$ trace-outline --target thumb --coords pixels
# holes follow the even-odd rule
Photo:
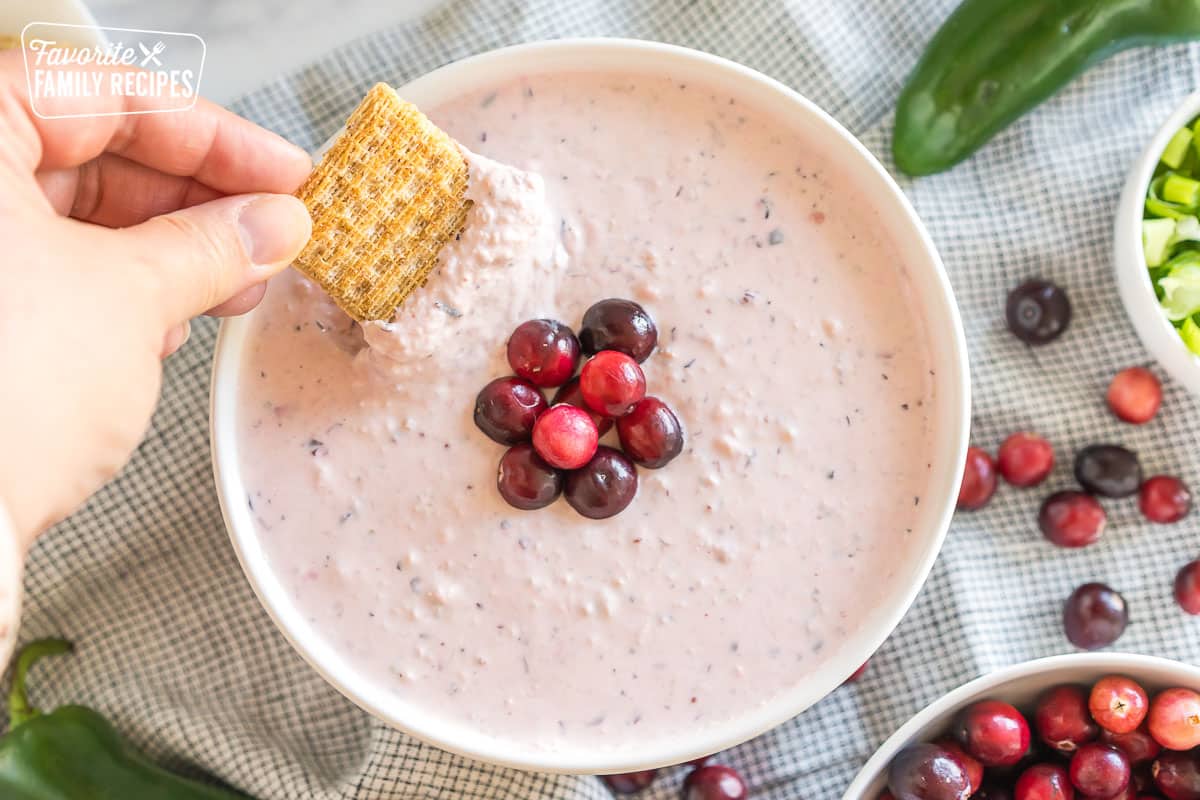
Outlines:
[[[311,236],[311,219],[303,203],[290,195],[261,194],[226,197],[156,217],[117,232],[130,252],[129,263],[149,269],[159,289],[159,302],[170,324],[179,323],[220,304],[251,285],[259,283],[287,266],[298,254]]]

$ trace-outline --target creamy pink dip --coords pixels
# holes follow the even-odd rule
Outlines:
[[[930,474],[933,375],[926,331],[902,264],[878,224],[869,198],[856,194],[834,164],[771,116],[706,88],[641,74],[534,75],[426,111],[469,149],[528,172],[473,159],[474,210],[464,237],[445,252],[442,267],[388,325],[357,329],[317,288],[294,273],[279,277],[254,317],[242,375],[238,424],[247,497],[273,568],[315,630],[372,682],[426,712],[486,734],[547,749],[612,747],[722,724],[781,695],[832,656],[883,600],[894,595]],[[605,521],[586,520],[562,503],[525,513],[506,506],[495,489],[496,465],[503,451],[473,427],[475,393],[489,380],[508,373],[504,345],[512,328],[531,317],[557,318],[575,327],[589,304],[609,296],[636,299],[650,311],[660,330],[659,348],[644,365],[650,390],[673,406],[687,431],[685,452],[662,470],[641,470],[639,495],[625,512]]]

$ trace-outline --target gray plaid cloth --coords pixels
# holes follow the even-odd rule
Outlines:
[[[1133,500],[1106,502],[1111,524],[1102,542],[1080,552],[1055,549],[1041,538],[1034,518],[1042,495],[1069,483],[1072,452],[1086,443],[1116,441],[1137,450],[1149,474],[1171,471],[1200,489],[1200,403],[1169,383],[1161,415],[1140,428],[1118,423],[1103,407],[1104,387],[1115,369],[1149,361],[1122,312],[1110,270],[1112,217],[1123,176],[1152,132],[1197,81],[1199,49],[1182,46],[1121,55],[1094,70],[951,174],[903,184],[942,250],[966,321],[975,392],[974,441],[992,450],[1008,432],[1032,428],[1053,440],[1061,463],[1043,491],[1002,490],[986,511],[958,516],[927,586],[859,684],[838,690],[798,718],[720,757],[746,775],[756,798],[836,798],[874,748],[909,716],[955,685],[994,668],[1071,649],[1060,629],[1061,602],[1078,583],[1102,579],[1125,593],[1132,615],[1120,648],[1190,660],[1200,656],[1200,622],[1182,614],[1171,601],[1171,584],[1176,568],[1196,556],[1197,516],[1172,527],[1144,523]],[[146,440],[127,469],[83,510],[39,541],[28,564],[22,639],[61,633],[79,642],[78,654],[40,667],[32,694],[42,704],[83,701],[107,713],[139,746],[174,770],[206,771],[259,798],[605,798],[608,793],[597,779],[529,774],[473,763],[418,743],[372,719],[323,682],[288,645],[256,601],[226,539],[211,478],[207,433],[208,381],[215,324],[205,321],[182,352],[168,361],[162,402]],[[956,0],[699,0],[647,2],[620,0],[458,0],[419,21],[364,38],[242,99],[235,110],[311,150],[332,133],[372,82],[400,84],[448,61],[503,45],[562,36],[617,35],[661,40],[703,49],[758,68],[814,99],[886,159],[894,98],[924,43]],[[1036,351],[1021,344],[1004,330],[1005,291],[1032,274],[1069,287],[1076,318],[1062,340]],[[675,798],[683,770],[666,771],[647,798]]]

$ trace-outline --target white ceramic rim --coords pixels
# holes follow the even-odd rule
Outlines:
[[[399,89],[407,99],[429,108],[467,91],[530,72],[575,70],[654,71],[666,75],[671,68],[703,70],[715,85],[736,84],[738,96],[771,101],[829,139],[828,152],[850,158],[857,180],[867,179],[882,217],[888,212],[889,228],[899,251],[912,254],[905,262],[921,299],[938,370],[934,462],[921,529],[929,531],[927,542],[908,567],[910,578],[902,595],[876,612],[821,670],[801,681],[791,691],[725,726],[704,729],[696,735],[626,745],[621,751],[553,750],[506,742],[457,726],[405,705],[388,692],[361,680],[336,652],[312,632],[267,565],[241,486],[235,426],[237,374],[249,320],[242,318],[223,321],[214,356],[211,405],[214,473],[222,510],[236,553],[261,603],[293,646],[325,679],[363,709],[399,729],[440,748],[483,761],[522,769],[589,774],[625,772],[680,763],[739,744],[793,717],[832,691],[882,644],[911,605],[935,561],[954,510],[969,433],[970,389],[966,346],[961,320],[946,273],[933,243],[906,197],[876,159],[840,124],[805,98],[774,80],[738,64],[694,50],[652,42],[618,39],[569,39],[526,44],[492,51],[441,67]]]
[[[1141,230],[1146,192],[1162,153],[1175,132],[1200,114],[1200,91],[1187,97],[1163,124],[1142,153],[1128,177],[1121,194],[1115,221],[1113,262],[1118,289],[1127,314],[1144,346],[1173,378],[1194,394],[1200,395],[1200,358],[1189,350],[1172,324],[1167,319],[1157,299],[1144,258]]]
[[[1158,685],[1174,685],[1200,689],[1200,667],[1161,657],[1119,652],[1093,652],[1053,656],[1024,662],[996,670],[975,679],[947,693],[915,715],[884,742],[862,768],[845,791],[842,800],[876,800],[886,781],[886,770],[893,757],[907,745],[939,734],[925,729],[971,702],[991,696],[1002,697],[1006,685],[1043,675],[1047,679],[1038,686],[1041,691],[1059,683],[1086,683],[1105,674],[1123,674],[1145,682],[1151,691]],[[1146,675],[1165,676],[1150,679]]]

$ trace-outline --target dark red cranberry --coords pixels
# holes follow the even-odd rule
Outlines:
[[[1124,734],[1116,734],[1104,729],[1100,734],[1100,740],[1122,750],[1134,766],[1149,762],[1160,753],[1161,747],[1148,732],[1147,728],[1144,724],[1138,729]]]
[[[1026,721],[1019,711],[1009,704],[996,700],[983,700],[974,703],[962,710],[956,718],[952,730],[954,737],[968,753],[988,767],[1011,766],[1017,764],[1028,752],[1030,744],[1030,731]]]
[[[1180,569],[1175,579],[1174,586],[1174,597],[1181,608],[1186,612],[1193,615],[1200,615],[1200,560],[1190,562]]]
[[[972,446],[968,448],[957,504],[958,509],[971,511],[979,509],[986,505],[995,492],[997,481],[995,465],[990,455],[980,448]]]
[[[567,502],[581,515],[594,519],[608,518],[624,510],[632,501],[637,491],[638,483],[636,469],[631,461],[621,452],[607,446],[599,446],[591,460],[585,465],[567,475],[564,493]]]
[[[1087,690],[1075,685],[1065,684],[1047,689],[1038,699],[1035,710],[1034,723],[1039,737],[1046,745],[1063,754],[1071,754],[1080,746],[1095,739],[1099,732],[1099,727],[1090,716]]]
[[[527,442],[511,447],[500,460],[497,478],[497,487],[500,494],[510,505],[523,510],[533,510],[547,506],[557,498],[562,491],[563,481],[562,475],[545,462]]]
[[[1162,747],[1172,750],[1184,751],[1200,746],[1200,694],[1188,688],[1169,688],[1157,694],[1151,704],[1147,719],[1148,732]]]
[[[1055,492],[1044,500],[1038,515],[1039,527],[1046,538],[1060,547],[1075,548],[1087,546],[1100,539],[1106,524],[1106,512],[1097,500],[1090,495],[1073,490]]]
[[[474,420],[477,427],[487,436],[500,444],[513,445],[530,439],[536,419],[549,407],[540,390],[530,382],[517,377],[505,377],[492,380],[477,395],[474,411]]]
[[[955,741],[949,737],[945,737],[934,742],[942,747],[961,762],[967,772],[971,794],[975,794],[981,786],[984,778],[984,766],[980,761],[969,754]]]
[[[1135,764],[1133,768],[1133,776],[1130,782],[1135,786],[1138,795],[1144,795],[1146,794],[1155,795],[1157,791],[1154,782],[1152,774],[1152,761],[1140,764]],[[1162,749],[1159,747],[1155,754]]]
[[[656,776],[657,770],[647,770],[638,772],[603,776],[604,781],[615,794],[633,794],[646,788],[652,784]]]
[[[618,417],[630,412],[645,395],[646,385],[644,374],[636,362],[626,354],[611,350],[599,352],[585,364],[580,374],[580,386],[585,401],[590,409],[607,416]]]
[[[972,795],[972,800],[1013,800],[1012,787],[996,782],[985,783],[976,793]]]
[[[570,328],[558,321],[546,319],[537,319],[527,321],[518,326],[510,337],[507,346],[507,358],[515,374],[541,387],[552,387],[562,385],[574,375],[580,356],[580,345]]]
[[[1009,436],[999,447],[997,455],[997,466],[1000,474],[1011,485],[1022,488],[1027,488],[1040,484],[1052,471],[1055,461],[1053,449],[1047,440],[1036,434],[1025,432],[1019,432]]]
[[[1106,398],[1109,407],[1116,416],[1123,421],[1135,424],[1143,424],[1152,419],[1158,411],[1162,400],[1162,388],[1159,379],[1149,370],[1143,367],[1130,367],[1119,372],[1114,376],[1108,388]]]
[[[1102,678],[1094,684],[1089,696],[1089,709],[1096,722],[1107,731],[1118,734],[1125,734],[1135,731],[1146,717],[1149,704],[1148,696],[1143,688],[1131,678],[1119,675],[1110,675]]]
[[[582,408],[589,413],[597,427],[600,437],[610,430],[614,424],[613,418],[604,416],[591,410],[587,405],[581,391],[579,377],[574,377],[557,390],[550,405],[566,404]]]
[[[552,467],[568,470],[581,467],[589,461],[596,452],[598,441],[598,431],[590,416],[585,410],[569,405],[556,405],[544,412],[535,423],[532,438],[533,448]]]
[[[683,430],[675,414],[663,401],[656,397],[648,396],[637,403],[631,411],[617,420],[617,428],[622,449],[638,465],[653,469],[665,466],[682,451],[684,440]]]
[[[1009,292],[1006,304],[1006,318],[1009,329],[1018,339],[1032,345],[1044,345],[1056,339],[1067,329],[1071,319],[1071,307],[1065,291],[1051,282],[1040,280],[1029,280]]]
[[[683,788],[685,800],[745,800],[749,794],[745,783],[737,771],[727,766],[715,765],[706,765],[693,770],[685,779]]]
[[[970,784],[967,770],[957,758],[940,746],[926,743],[919,743],[904,748],[893,758],[888,770],[888,788],[897,800],[966,800],[970,795]]]
[[[1142,470],[1136,454],[1122,446],[1107,444],[1087,446],[1077,453],[1074,466],[1075,477],[1082,487],[1090,493],[1112,498],[1122,498],[1136,494],[1142,482]]]
[[[1128,621],[1128,610],[1123,596],[1111,588],[1101,583],[1089,583],[1080,586],[1071,594],[1064,606],[1063,622],[1066,636],[1075,646],[1089,650],[1099,649],[1115,642],[1124,630]]]
[[[856,682],[866,673],[870,663],[869,660],[865,662],[848,677],[844,681],[842,685]]]
[[[1056,764],[1043,763],[1034,765],[1023,771],[1016,781],[1013,793],[1013,800],[1073,800],[1075,792],[1065,768]]]
[[[1082,745],[1071,758],[1069,770],[1071,781],[1078,791],[1090,797],[1111,798],[1124,790],[1129,784],[1131,777],[1131,765],[1124,753],[1115,747],[1097,742]]]
[[[684,763],[684,765],[697,768],[705,765],[712,755],[707,755]]]
[[[1154,761],[1151,768],[1151,774],[1158,789],[1169,800],[1200,800],[1200,753],[1165,750]]]
[[[584,352],[590,355],[606,350],[613,350],[624,353],[640,363],[647,359],[656,345],[658,336],[655,324],[645,309],[633,301],[620,299],[607,299],[595,303],[585,312],[579,337]]]
[[[1139,507],[1143,515],[1152,522],[1168,524],[1177,522],[1188,515],[1191,505],[1190,492],[1185,484],[1177,477],[1160,475],[1147,479],[1139,489]]]

